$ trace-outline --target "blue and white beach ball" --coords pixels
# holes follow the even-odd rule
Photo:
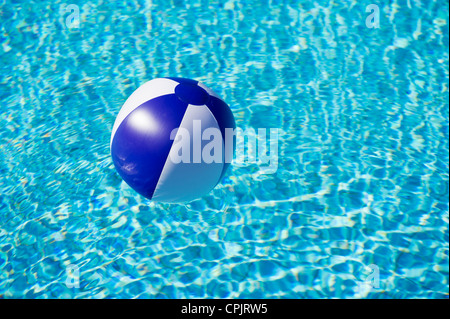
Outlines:
[[[193,200],[210,192],[221,179],[230,163],[234,153],[235,141],[234,131],[235,123],[233,115],[227,104],[216,94],[203,84],[193,80],[180,78],[157,78],[142,85],[128,98],[119,113],[113,126],[110,145],[112,158],[117,171],[126,183],[136,191],[147,198],[163,202],[183,202]]]

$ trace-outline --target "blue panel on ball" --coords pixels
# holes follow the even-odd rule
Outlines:
[[[231,110],[225,102],[218,98],[214,96],[210,96],[209,100],[206,104],[214,116],[220,128],[222,136],[225,142],[225,128],[230,128],[235,129],[236,127],[234,117]],[[225,162],[219,181],[225,173],[230,163]],[[236,139],[233,135],[233,153],[236,143]]]
[[[111,147],[111,151],[114,164],[117,170],[126,183],[139,193],[148,198],[152,197],[156,186],[173,142],[169,137],[173,129],[179,127],[187,108],[187,103],[182,102],[175,94],[170,94],[153,99],[142,104],[128,115],[119,126],[113,139]]]
[[[195,85],[184,83],[179,83],[175,88],[175,94],[183,101],[189,104],[195,105],[199,106],[204,105],[208,102],[209,98],[209,94],[202,88],[196,84]]]

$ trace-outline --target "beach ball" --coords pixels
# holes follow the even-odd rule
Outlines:
[[[214,92],[203,84],[195,80],[180,78],[157,78],[145,83],[133,92],[121,108],[113,126],[110,143],[111,154],[115,168],[124,181],[138,193],[149,199],[162,202],[187,202],[207,194],[220,182],[231,162],[235,147],[235,121],[229,106]]]

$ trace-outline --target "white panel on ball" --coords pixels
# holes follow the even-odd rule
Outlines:
[[[214,128],[220,133],[219,125],[211,112],[207,106],[199,106],[189,105],[184,116],[180,126],[190,132],[190,140],[184,139],[183,142],[191,145],[180,146],[190,149],[190,159],[191,163],[174,163],[172,160],[179,148],[173,146],[166,161],[159,180],[152,198],[156,201],[171,202],[182,202],[194,199],[205,193],[209,192],[218,182],[222,172],[224,164],[223,156],[224,152],[224,146],[222,135],[220,140],[222,145],[222,159],[217,163],[205,163],[201,157],[200,163],[193,163],[194,141],[194,120],[201,120],[201,135],[206,128]],[[201,150],[211,141],[201,139]],[[177,142],[179,131],[173,140]]]

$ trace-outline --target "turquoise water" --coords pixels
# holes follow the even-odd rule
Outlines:
[[[58,1],[2,1],[0,5],[0,41],[0,298],[412,298],[448,298],[449,201],[449,84],[449,5],[447,1],[377,1],[380,11],[379,29],[366,27],[368,1],[178,1],[78,1],[80,28],[74,28],[65,9],[69,3]],[[154,204],[132,191],[116,173],[109,152],[110,133],[117,113],[127,97],[142,83],[163,76],[197,78],[220,94],[232,108],[238,128],[280,128],[278,171],[273,174],[262,174],[260,165],[232,166],[221,184],[211,194],[186,205]]]

